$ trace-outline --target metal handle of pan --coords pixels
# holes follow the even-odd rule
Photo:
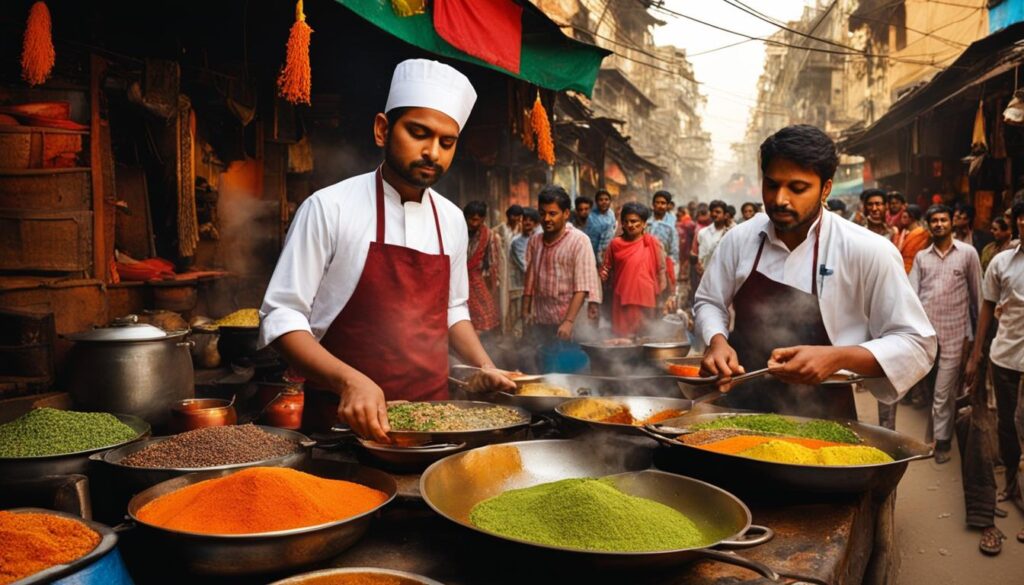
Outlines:
[[[785,583],[783,577],[771,568],[764,564],[744,557],[732,552],[709,549],[701,549],[699,552],[701,557],[748,569],[759,574],[769,580],[775,583]]]
[[[640,432],[657,441],[660,443],[668,445],[681,445],[678,441],[671,437],[666,435],[659,425],[653,424],[649,424],[637,427]],[[672,429],[675,430],[684,430],[682,429]]]
[[[769,527],[758,525],[752,525],[736,540],[727,540],[719,542],[717,546],[727,548],[733,548],[738,549],[754,547],[772,540],[774,536],[774,531]]]

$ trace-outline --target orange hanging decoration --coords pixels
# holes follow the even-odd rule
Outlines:
[[[532,151],[536,150],[536,144],[533,130],[531,126],[531,111],[524,109],[522,113],[523,115],[520,137],[523,144],[526,148]]]
[[[554,165],[555,161],[555,156],[554,147],[548,115],[540,99],[539,90],[530,115],[531,130],[536,136],[537,154],[539,159],[545,162],[550,166]]]
[[[296,20],[290,31],[286,49],[286,60],[277,81],[279,89],[279,95],[293,104],[305,103],[310,105],[311,89],[311,70],[309,52],[310,41],[313,30],[305,21],[305,15],[303,11],[303,0],[298,0],[296,6]]]
[[[32,6],[30,10],[23,42],[23,50],[21,58],[22,76],[28,84],[34,86],[44,83],[50,75],[55,63],[55,50],[52,42],[51,17],[47,5],[42,1],[37,1]]]

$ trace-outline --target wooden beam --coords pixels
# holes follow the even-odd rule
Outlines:
[[[89,134],[93,220],[93,277],[105,283],[109,282],[108,271],[108,251],[105,244],[105,200],[103,174],[100,104],[102,88],[102,82],[107,66],[106,60],[94,54],[90,54],[90,136]]]

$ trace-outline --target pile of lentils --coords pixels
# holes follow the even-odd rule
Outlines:
[[[0,426],[0,457],[38,457],[73,453],[102,448],[132,440],[138,436],[137,432],[111,414],[67,411],[49,408],[40,408],[31,411],[15,420]]]
[[[469,431],[502,427],[522,422],[522,417],[518,412],[501,406],[474,408],[468,408],[446,403],[410,402],[388,407],[387,414],[392,430],[424,432],[431,431]]]
[[[122,459],[119,464],[134,467],[161,468],[202,468],[247,463],[287,455],[297,451],[300,446],[286,438],[269,433],[252,424],[233,426],[208,427],[186,432],[153,444]]]

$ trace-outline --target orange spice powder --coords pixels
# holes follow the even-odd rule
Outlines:
[[[207,534],[251,534],[293,529],[333,522],[364,513],[382,504],[388,498],[385,493],[362,485],[346,481],[325,479],[288,468],[258,467],[243,470],[225,477],[201,482],[162,496],[142,507],[137,514],[140,521],[168,529]]]
[[[0,511],[0,584],[8,584],[39,572],[53,566],[72,562],[91,552],[100,542],[101,536],[82,522],[44,513],[16,513]]]
[[[773,437],[746,435],[740,435],[696,446],[703,449],[719,453],[733,455],[772,440],[781,440],[801,445],[811,449],[832,446],[839,446],[843,444],[813,439],[789,437]]]

